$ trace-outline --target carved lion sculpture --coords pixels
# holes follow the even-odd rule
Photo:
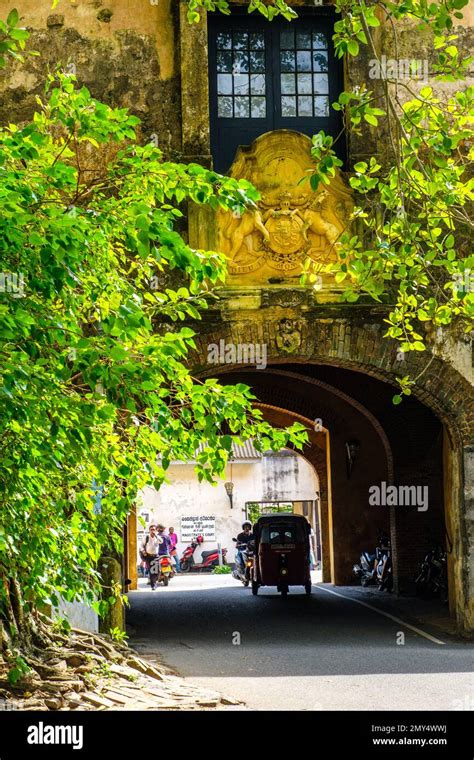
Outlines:
[[[340,229],[334,224],[325,218],[325,213],[327,209],[327,201],[329,194],[324,188],[318,195],[312,205],[303,212],[303,218],[304,224],[302,232],[304,238],[308,241],[308,232],[310,231],[318,235],[325,236],[328,242],[332,246],[336,246],[341,233]]]
[[[259,230],[262,234],[266,242],[269,238],[269,231],[265,228],[260,211],[257,209],[243,213],[242,218],[235,218],[229,225],[224,232],[224,236],[227,241],[230,248],[228,255],[232,261],[236,258],[244,242],[255,230]],[[248,253],[252,253],[252,245],[251,238],[249,238],[250,242],[247,246]]]

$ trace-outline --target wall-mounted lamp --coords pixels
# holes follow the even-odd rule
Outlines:
[[[234,483],[230,481],[231,482],[225,482],[224,486],[230,501],[230,507],[233,508],[233,495]]]
[[[350,478],[352,473],[355,461],[360,449],[360,441],[353,439],[346,441],[346,459],[347,475],[348,479]]]

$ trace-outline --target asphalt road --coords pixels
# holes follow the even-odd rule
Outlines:
[[[131,644],[144,654],[159,657],[170,667],[190,681],[244,701],[249,709],[344,710],[474,710],[473,644],[450,638],[420,625],[417,632],[352,600],[351,596],[361,598],[360,592],[315,583],[311,597],[296,589],[283,599],[275,590],[263,588],[256,597],[230,576],[190,575],[173,578],[168,588],[160,587],[152,592],[145,586],[129,595],[131,606],[127,617]]]

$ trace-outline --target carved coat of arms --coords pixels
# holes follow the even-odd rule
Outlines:
[[[339,176],[329,186],[312,192],[308,179],[308,171],[311,167],[310,149],[311,141],[304,135],[286,130],[280,130],[262,135],[248,148],[240,148],[230,172],[233,177],[249,179],[259,190],[262,196],[255,209],[247,211],[240,217],[222,211],[218,216],[219,248],[229,256],[229,272],[231,282],[266,282],[281,278],[293,279],[301,274],[306,256],[316,263],[326,264],[336,260],[339,240],[351,209],[351,196]]]

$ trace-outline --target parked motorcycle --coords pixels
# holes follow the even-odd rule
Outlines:
[[[232,575],[236,580],[240,580],[246,588],[248,587],[252,579],[253,574],[254,554],[254,545],[253,540],[246,544],[239,544],[236,538],[231,539],[236,543],[236,548],[240,550],[243,561],[243,568],[236,562]]]
[[[194,559],[194,553],[197,547],[201,545],[204,540],[201,534],[191,541],[188,547],[185,549],[180,561],[180,568],[182,572],[199,571],[211,570],[219,564],[219,553],[217,548],[212,550],[203,551],[201,557],[201,562],[196,563]],[[227,549],[222,548],[222,562],[225,563],[226,559]]]
[[[438,596],[444,602],[448,602],[447,562],[447,552],[439,545],[430,550],[421,563],[420,567],[420,571],[415,581],[417,595],[425,597],[433,597]]]
[[[353,566],[353,574],[360,579],[361,585],[364,587],[375,583],[374,571],[376,554],[372,554],[366,551],[363,551],[360,557],[360,563]]]
[[[393,578],[390,539],[384,534],[380,534],[378,546],[373,554],[363,550],[360,559],[360,564],[353,565],[353,572],[360,580],[362,586],[377,585],[380,591],[386,590],[391,593],[393,586]]]

